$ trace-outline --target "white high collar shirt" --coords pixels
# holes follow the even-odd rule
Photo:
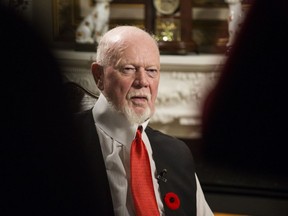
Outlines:
[[[93,116],[101,147],[111,192],[115,216],[135,216],[130,184],[130,150],[131,144],[136,134],[137,129],[139,125],[132,125],[123,115],[111,108],[106,99],[101,93],[99,98],[92,109]],[[145,128],[148,126],[149,120],[140,125],[143,127],[142,138],[145,144],[149,157],[153,184],[160,215],[164,216],[164,209],[160,194],[159,186],[156,177],[156,170],[155,163],[152,157],[153,154],[149,140],[145,132]],[[205,200],[204,196],[197,177],[196,175],[197,189],[197,215],[202,216],[208,216],[213,215]]]

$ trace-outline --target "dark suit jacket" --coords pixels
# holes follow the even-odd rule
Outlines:
[[[153,152],[153,157],[155,162],[156,168],[159,173],[166,168],[167,173],[161,177],[165,178],[158,181],[161,193],[161,197],[164,205],[166,216],[175,215],[179,216],[183,215],[187,215],[191,216],[196,215],[196,184],[193,158],[189,149],[184,142],[155,130],[149,127],[146,128],[146,133],[150,141]],[[87,196],[90,210],[94,209],[100,215],[113,215],[113,206],[104,162],[99,141],[94,122],[91,109],[77,114],[75,119],[77,128],[80,133],[81,138],[84,148],[85,159],[89,173],[85,182],[85,187],[91,187]],[[164,198],[168,192],[172,192],[178,196],[180,200],[180,206],[177,210],[172,210],[167,203]]]

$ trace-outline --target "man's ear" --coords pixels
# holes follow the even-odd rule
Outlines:
[[[101,92],[104,88],[103,81],[104,75],[104,71],[103,66],[101,66],[95,62],[93,62],[91,66],[92,76],[93,74],[94,79],[96,84],[100,91],[101,89]]]

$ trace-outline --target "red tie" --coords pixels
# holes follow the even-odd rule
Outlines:
[[[135,138],[132,143],[130,155],[131,177],[131,185],[132,193],[136,214],[138,216],[160,216],[159,212],[155,197],[151,174],[150,165],[148,154],[144,143],[141,137],[141,130],[142,129],[138,128]]]

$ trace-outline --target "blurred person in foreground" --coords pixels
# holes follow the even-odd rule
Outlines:
[[[67,105],[61,74],[58,66],[46,43],[42,39],[37,31],[22,17],[10,8],[0,5],[0,24],[1,32],[0,36],[1,62],[1,75],[0,96],[1,100],[0,153],[0,168],[1,172],[0,183],[0,215],[33,215],[37,216],[52,215],[95,215],[96,210],[90,203],[92,190],[87,175],[85,161],[81,153],[81,147],[77,141],[76,134],[72,126],[73,119],[71,110]]]
[[[99,205],[99,211],[104,215],[115,215],[119,216],[136,215],[145,215],[150,216],[163,215],[167,216],[172,215],[206,216],[213,215],[205,199],[195,171],[193,159],[190,151],[186,144],[175,138],[154,130],[148,126],[149,121],[155,110],[155,102],[157,95],[160,76],[160,56],[157,44],[152,36],[139,28],[131,26],[119,26],[107,32],[102,38],[98,46],[96,60],[91,67],[95,81],[101,93],[93,108],[78,114],[76,118],[76,124],[81,131],[82,138],[87,148],[87,154],[86,158],[90,160],[90,169],[95,172],[95,187],[98,187]],[[145,205],[151,199],[145,195],[144,188],[142,184],[131,179],[132,173],[130,168],[132,161],[130,157],[133,141],[140,126],[143,140],[147,150],[151,170],[150,173],[138,173],[141,179],[147,179],[153,186],[152,192],[155,209],[153,214],[149,213],[150,205],[141,214],[141,204],[135,201],[135,190],[144,190],[136,198],[142,199]],[[135,189],[131,186],[132,182],[137,185]]]
[[[288,27],[288,15],[286,11],[288,4],[286,0],[269,1],[265,0],[255,0],[252,4],[241,30],[233,45],[232,49],[228,56],[218,83],[207,98],[204,108],[203,117],[203,156],[212,164],[228,168],[232,168],[233,172],[244,171],[254,175],[275,177],[276,181],[287,179],[288,175],[287,162],[288,164],[286,147],[287,143],[287,120],[288,108],[286,100],[288,91],[287,78],[287,56],[288,44],[286,40],[288,33],[285,29]]]

